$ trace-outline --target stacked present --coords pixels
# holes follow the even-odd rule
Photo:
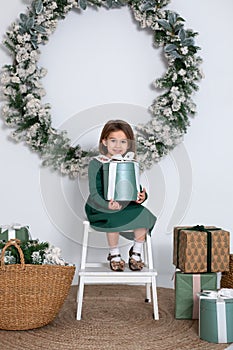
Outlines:
[[[174,227],[174,236],[173,263],[180,271],[176,271],[175,284],[175,293],[176,297],[175,316],[178,319],[187,319],[198,318],[199,302],[197,297],[197,293],[204,289],[207,290],[217,290],[217,272],[229,271],[229,258],[230,236],[229,232],[213,226],[206,227],[197,225],[193,227]]]
[[[199,300],[197,294],[202,290],[217,290],[217,273],[207,273],[199,274],[183,273],[179,271],[176,271],[175,284],[175,315],[176,319],[198,319],[199,309]]]

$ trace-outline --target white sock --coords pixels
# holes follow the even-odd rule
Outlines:
[[[133,252],[142,254],[143,243],[145,242],[140,242],[134,241]],[[134,259],[137,261],[139,261],[141,259],[140,256],[136,255],[133,254],[132,257]]]
[[[113,247],[115,248],[110,248],[110,249],[109,251],[112,256],[120,254],[120,251],[118,247]],[[119,262],[121,261],[121,257],[115,257],[111,260],[114,261]]]

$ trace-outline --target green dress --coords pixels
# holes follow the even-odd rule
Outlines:
[[[128,230],[133,230],[139,228],[147,228],[150,233],[156,221],[156,217],[146,208],[142,205],[132,201],[128,202],[121,202],[122,208],[121,210],[112,210],[108,209],[108,201],[104,199],[103,190],[103,163],[95,158],[90,161],[88,170],[89,184],[89,189],[90,193],[85,208],[86,214],[91,226],[97,231],[106,232],[120,232]],[[133,239],[133,235],[129,235],[125,238]]]

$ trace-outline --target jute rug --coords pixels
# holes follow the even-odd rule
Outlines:
[[[152,303],[144,303],[145,293],[145,286],[100,285],[102,286],[87,286],[85,290],[83,308],[83,317],[81,321],[76,321],[76,297],[77,287],[72,285],[69,295],[56,319],[50,324],[44,327],[32,330],[24,331],[0,331],[0,349],[3,350],[33,350],[37,349],[60,350],[93,350],[97,349],[106,350],[152,350],[187,349],[191,350],[200,349],[225,349],[229,344],[218,344],[210,343],[200,340],[198,336],[198,320],[174,320],[174,292],[172,289],[158,288],[158,297],[160,320],[155,322],[152,317]]]

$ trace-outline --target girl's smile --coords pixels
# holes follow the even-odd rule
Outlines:
[[[111,132],[107,138],[107,139],[102,140],[102,142],[107,148],[107,152],[106,156],[110,158],[114,155],[119,154],[124,154],[127,152],[129,143],[125,134],[122,130],[117,130],[119,131]]]

